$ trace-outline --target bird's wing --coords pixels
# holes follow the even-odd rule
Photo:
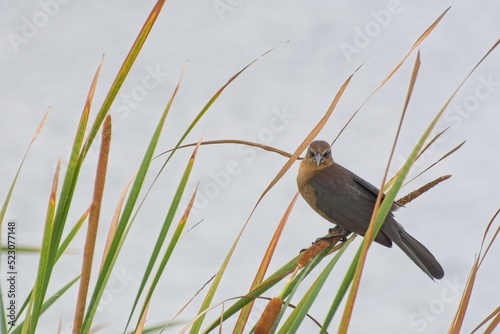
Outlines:
[[[336,164],[335,168],[325,170],[321,175],[311,178],[310,185],[314,189],[317,196],[316,201],[316,207],[333,221],[333,222],[347,230],[364,236],[368,227],[372,214],[376,198],[376,193],[372,192],[378,189],[341,166]],[[383,232],[379,232],[375,241],[389,247],[393,244],[391,241]],[[363,183],[356,180],[360,179]]]
[[[351,175],[353,180],[356,184],[357,185],[369,191],[370,195],[373,195],[375,199],[377,197],[379,193],[379,189],[372,184],[353,173],[351,171],[350,173]],[[385,194],[383,194],[381,198],[385,198]]]
[[[350,175],[351,174],[354,181],[357,185],[367,190],[372,194],[374,195],[374,202],[376,201],[376,197],[377,197],[380,190],[372,184],[353,173],[349,171]],[[392,206],[391,211],[395,211],[396,210],[403,205],[395,201]],[[384,192],[382,195],[382,200],[384,200],[386,196]]]

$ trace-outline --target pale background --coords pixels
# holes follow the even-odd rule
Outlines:
[[[390,173],[394,173],[426,126],[471,69],[500,36],[499,1],[320,1],[190,1],[168,1],[121,91],[113,109],[113,138],[97,252],[98,257],[120,192],[136,168],[186,60],[188,64],[179,93],[168,118],[157,152],[171,148],[209,98],[238,70],[267,50],[291,41],[258,61],[227,88],[186,140],[235,138],[257,141],[292,152],[322,116],[345,79],[366,59],[319,138],[331,141],[350,116],[413,45],[414,41],[448,6],[454,5],[421,48],[422,66]],[[16,188],[6,218],[18,220],[18,245],[39,245],[54,168],[59,157],[66,162],[89,86],[102,54],[106,54],[92,109],[93,118],[138,32],[155,1],[2,1],[0,9],[0,112],[1,160],[0,195],[3,199],[31,137],[49,104],[53,110],[31,151]],[[351,333],[443,333],[448,328],[488,221],[499,206],[500,90],[500,50],[495,50],[461,89],[436,129],[450,128],[418,166],[417,172],[466,139],[467,143],[459,151],[404,189],[404,194],[441,175],[453,174],[452,178],[398,212],[397,219],[435,254],[447,272],[444,279],[434,283],[399,250],[374,246],[370,252],[351,326]],[[203,223],[184,237],[175,252],[158,289],[149,312],[149,324],[167,321],[217,270],[234,239],[264,189],[286,160],[281,156],[263,151],[246,151],[233,145],[201,147],[183,203],[200,180],[199,202],[188,223],[190,227],[202,219]],[[179,152],[161,175],[135,222],[115,269],[112,285],[94,322],[108,325],[102,332],[122,332],[146,262],[191,149]],[[334,159],[379,187],[404,100],[416,53],[412,54],[397,74],[365,106],[333,148]],[[277,223],[296,190],[296,163],[259,206],[241,240],[215,301],[245,294]],[[332,227],[299,199],[288,221],[269,272],[275,270]],[[481,268],[464,327],[468,333],[500,303],[499,247],[497,243]],[[60,320],[65,334],[70,332],[77,286],[44,316],[38,333],[55,333]],[[89,152],[68,222],[72,225],[89,205],[97,151]],[[339,263],[310,314],[322,322],[359,240]],[[58,263],[50,293],[56,290],[79,273],[84,233],[80,233],[69,254]],[[37,257],[24,255],[19,261],[19,298],[23,301],[33,282]],[[374,29],[371,37],[349,59],[341,52],[341,45],[354,44],[358,30]],[[231,161],[238,164],[237,173],[223,183],[214,181]],[[161,72],[147,90],[141,87],[151,71]],[[200,298],[181,318],[190,319],[198,309]],[[13,45],[9,40],[14,34],[25,37],[24,43]],[[306,319],[303,332],[316,332],[316,327]],[[35,31],[24,27],[36,21],[40,27]],[[163,162],[152,163],[152,177]],[[329,331],[336,332],[339,315]],[[281,284],[266,295],[277,295]],[[289,116],[277,122],[276,114]],[[379,15],[393,9],[390,17]]]

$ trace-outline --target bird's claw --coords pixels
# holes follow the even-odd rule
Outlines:
[[[331,228],[328,230],[328,234],[322,237],[317,238],[313,243],[314,244],[323,240],[327,240],[330,241],[335,238],[339,238],[340,236],[340,241],[342,242],[346,242],[348,238],[346,238],[349,233],[339,226],[334,226],[336,227]]]

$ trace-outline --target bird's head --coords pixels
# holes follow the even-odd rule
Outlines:
[[[331,154],[331,150],[330,146],[327,142],[323,141],[315,141],[310,144],[306,156],[303,161],[309,164],[313,164],[317,167],[325,167],[329,166],[333,164],[333,160]]]

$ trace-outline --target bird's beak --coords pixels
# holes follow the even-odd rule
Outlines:
[[[321,153],[319,151],[314,157],[315,163],[316,161],[317,166],[319,166],[323,158]]]

